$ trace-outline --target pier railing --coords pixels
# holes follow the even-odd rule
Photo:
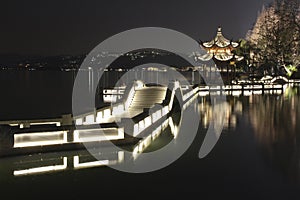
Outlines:
[[[191,86],[183,88],[177,80],[169,83],[165,98],[163,102],[159,104],[155,104],[150,108],[145,109],[140,113],[134,116],[130,119],[131,123],[125,125],[127,118],[121,115],[127,112],[134,98],[136,91],[146,87],[141,81],[137,81],[127,86],[122,99],[111,105],[83,115],[73,117],[70,115],[65,115],[60,118],[50,119],[26,120],[2,121],[0,125],[4,125],[13,131],[9,135],[3,136],[1,141],[5,143],[5,151],[9,151],[9,149],[14,149],[38,147],[43,150],[43,146],[63,145],[78,144],[84,142],[95,142],[111,140],[122,140],[126,139],[126,134],[130,134],[134,137],[143,138],[145,133],[149,130],[155,130],[155,124],[163,122],[171,112],[174,107],[175,97],[182,108],[186,109],[191,102],[197,98],[198,94],[201,96],[211,95],[222,92],[233,95],[243,95],[262,94],[268,92],[283,93],[287,85],[271,83],[265,84],[258,83],[218,86]],[[99,123],[101,126],[102,135],[99,134]]]

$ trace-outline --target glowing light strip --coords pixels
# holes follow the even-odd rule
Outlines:
[[[95,142],[102,141],[113,140],[124,139],[124,129],[122,128],[117,129],[115,128],[109,128],[105,129],[97,129],[79,130],[75,130],[73,134],[73,141],[74,143],[89,142]],[[106,130],[115,130],[117,131],[117,135],[105,135],[104,131]],[[92,136],[86,135],[83,134],[86,133],[88,134],[87,131],[98,131],[98,134],[93,134]]]
[[[49,172],[54,171],[65,170],[67,167],[67,157],[64,157],[63,160],[63,165],[59,165],[47,166],[43,167],[33,168],[22,170],[17,170],[13,172],[13,175],[16,176],[28,175],[33,174]]]
[[[199,96],[208,96],[209,95],[209,91],[201,91],[200,93],[199,91]]]
[[[244,96],[251,96],[252,95],[252,91],[244,91]]]
[[[125,112],[125,108],[123,104],[119,104],[115,106],[112,108],[112,113],[114,116],[123,114]]]
[[[83,123],[83,119],[81,118],[79,118],[75,120],[75,124],[78,125],[82,125]]]
[[[172,118],[169,118],[169,127],[171,128],[171,132],[174,136],[175,130],[175,126]]]
[[[67,143],[67,131],[58,131],[56,132],[46,132],[30,133],[18,134],[14,134],[14,148],[28,147],[39,146],[51,145]],[[47,137],[54,137],[54,136],[58,137],[60,136],[63,135],[63,139],[47,139]],[[22,141],[23,139],[23,137],[28,138],[30,138],[31,141],[27,142],[26,141]]]
[[[170,118],[168,118],[161,124],[163,125],[158,126],[150,135],[142,140],[137,144],[133,150],[132,155],[133,155],[133,159],[136,160],[141,153],[151,144],[151,142],[155,140],[162,132],[164,130],[168,127]]]
[[[253,91],[253,94],[258,94],[259,95],[263,94],[263,91],[261,90],[257,91]]]
[[[56,124],[56,126],[61,126],[61,122],[32,122],[34,123],[30,123],[30,125],[49,125]]]
[[[198,95],[199,94],[195,93],[194,96],[189,99],[183,106],[183,112],[185,110],[197,99]]]
[[[79,156],[74,156],[73,161],[74,169],[78,169],[87,168],[96,167],[109,165],[110,161],[108,160],[97,161],[84,163],[80,163],[79,160]]]
[[[134,125],[134,129],[133,134],[134,137],[138,136],[139,134],[147,128],[153,123],[169,113],[173,106],[173,102],[175,97],[175,92],[180,86],[178,81],[174,83],[174,87],[172,91],[171,98],[169,104],[163,108],[159,111],[159,118],[158,116],[153,119],[153,117],[149,116],[140,121]],[[198,88],[195,88],[188,93],[185,98],[188,98],[198,91]],[[184,96],[183,97],[184,99]]]
[[[97,123],[95,121],[95,117],[92,113],[91,115],[89,115],[85,117],[85,122],[84,120],[83,125],[89,125]]]
[[[56,124],[56,126],[61,126],[61,122],[30,122],[32,123],[28,122],[30,123],[23,123],[17,124],[22,130],[25,126],[26,125],[30,125],[28,126],[35,125],[49,125]],[[11,124],[14,125],[16,124]]]
[[[233,91],[232,94],[234,96],[240,96],[242,93],[242,91]]]

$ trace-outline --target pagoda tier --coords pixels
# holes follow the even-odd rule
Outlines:
[[[238,42],[233,42],[225,38],[222,33],[222,30],[219,26],[216,37],[212,40],[211,41],[202,43],[202,45],[203,47],[208,49],[221,48],[236,48],[240,45],[239,44]]]
[[[202,56],[198,58],[202,60],[213,59],[219,61],[233,61],[237,62],[243,60],[243,56],[238,56],[232,53],[240,44],[237,42],[232,42],[232,41],[225,38],[222,33],[222,30],[219,26],[216,37],[212,40],[208,42],[201,42],[201,44],[206,51],[207,51],[207,55]]]

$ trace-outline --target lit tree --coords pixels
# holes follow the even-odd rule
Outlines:
[[[291,75],[291,66],[294,67],[300,64],[300,16],[299,8],[300,8],[298,0],[277,0],[267,8],[264,7],[258,18],[256,23],[253,28],[249,33],[247,38],[253,48],[257,50],[255,55],[260,65],[259,66],[269,73],[279,74],[279,66],[283,66],[287,73]]]

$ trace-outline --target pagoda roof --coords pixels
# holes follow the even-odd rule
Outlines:
[[[226,54],[217,54],[219,55],[214,55],[215,59],[219,60],[220,61],[227,61],[231,60],[240,61],[244,59],[244,58],[245,57],[241,56]]]
[[[232,60],[239,61],[243,60],[244,58],[243,56],[239,56],[231,54],[226,53],[218,54],[216,55],[207,53],[207,54],[202,55],[198,55],[197,58],[198,59],[203,61],[207,61],[213,58],[214,58],[220,61],[228,61]]]
[[[237,42],[232,42],[232,41],[225,38],[222,33],[222,28],[220,27],[219,26],[216,37],[212,40],[208,42],[202,42],[202,46],[206,48],[211,48],[215,46],[220,47],[218,48],[223,48],[231,46],[231,47],[235,48],[239,46],[239,43]]]

